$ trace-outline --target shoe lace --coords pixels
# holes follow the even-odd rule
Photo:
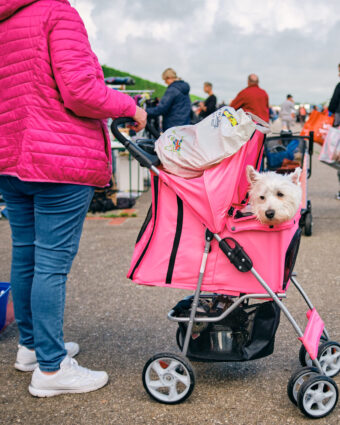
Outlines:
[[[81,376],[88,375],[91,373],[91,370],[87,368],[80,366],[77,361],[73,358],[71,358],[68,367],[73,369],[78,375],[83,375]]]

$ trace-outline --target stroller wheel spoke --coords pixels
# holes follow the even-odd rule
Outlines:
[[[321,401],[316,403],[318,408],[320,411],[325,411],[326,409],[326,407]]]
[[[152,368],[157,374],[160,379],[163,376],[165,369],[161,367],[160,363],[156,361],[156,362],[153,363]]]
[[[180,365],[180,363],[178,361],[174,360],[173,359],[166,370],[167,372],[171,372],[176,370]]]
[[[170,401],[177,400],[179,395],[179,392],[178,394],[176,383],[175,383],[170,386],[169,397],[169,399]]]
[[[176,380],[180,382],[186,386],[189,386],[190,384],[190,379],[188,375],[182,375],[176,372],[173,372],[173,376],[174,376]]]
[[[148,382],[149,387],[150,387],[154,389],[158,389],[159,388],[164,387],[164,385],[162,381],[160,380],[152,380]]]

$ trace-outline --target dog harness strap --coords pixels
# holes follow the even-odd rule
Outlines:
[[[175,235],[172,249],[170,257],[168,269],[166,277],[166,282],[167,284],[171,284],[174,267],[178,249],[180,241],[182,231],[183,221],[183,202],[177,195],[177,205],[178,209],[177,218],[177,222]]]

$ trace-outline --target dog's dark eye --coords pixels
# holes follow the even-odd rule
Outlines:
[[[265,196],[260,196],[260,199],[263,200],[265,199]]]
[[[279,192],[277,192],[277,196],[279,197],[283,197],[285,195],[283,193]]]

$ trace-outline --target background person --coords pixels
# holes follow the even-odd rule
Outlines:
[[[335,115],[334,119],[334,123],[333,126],[336,127],[340,126],[340,81],[336,86],[329,104],[328,111]],[[339,76],[340,78],[340,63],[338,66]]]
[[[102,70],[90,46],[84,25],[76,10],[72,8],[67,0],[18,0],[0,3],[0,48],[1,52],[0,91],[2,100],[0,106],[0,190],[7,205],[13,243],[11,275],[11,285],[15,314],[20,336],[15,367],[22,371],[34,371],[29,389],[32,395],[44,397],[70,392],[86,392],[98,389],[108,382],[107,372],[96,372],[80,367],[72,357],[79,351],[77,343],[64,344],[63,325],[66,279],[77,251],[84,221],[94,190],[94,186],[106,187],[111,175],[111,147],[106,122],[101,119],[122,116],[133,117],[137,123],[136,130],[142,129],[146,122],[146,113],[128,96],[108,88],[104,82]]]
[[[213,92],[212,87],[212,83],[208,82],[205,82],[203,88],[204,92],[208,94],[208,96],[205,100],[204,102],[200,102],[200,108],[201,110],[199,114],[200,118],[203,119],[211,114],[216,111],[217,98],[216,97]]]
[[[333,126],[336,127],[340,126],[340,81],[335,88],[328,108],[329,112],[335,115],[334,120]],[[337,172],[339,184],[340,187],[340,170],[338,170]],[[336,195],[336,199],[340,200],[340,189]],[[338,66],[339,76],[340,78],[340,63]]]
[[[293,118],[295,114],[295,104],[292,95],[288,94],[286,100],[282,103],[280,113],[280,117],[282,121],[282,130],[286,131],[290,131],[291,130],[291,126],[293,122]]]
[[[171,68],[167,68],[162,74],[162,78],[168,87],[165,93],[157,106],[153,107],[147,107],[146,111],[149,117],[154,117],[162,115],[163,119],[162,127],[164,131],[171,127],[190,124],[191,116],[191,101],[189,95],[190,88],[189,84],[177,77],[176,72]]]
[[[268,95],[265,90],[261,89],[259,86],[259,77],[255,74],[250,74],[248,77],[248,86],[240,92],[230,104],[230,106],[237,110],[237,109],[241,108],[245,111],[251,112],[264,120],[264,121],[269,122],[269,99]]]

